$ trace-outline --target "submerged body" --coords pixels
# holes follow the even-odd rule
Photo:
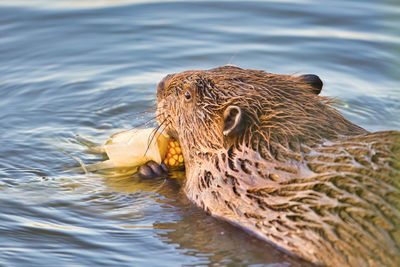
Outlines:
[[[168,76],[158,84],[158,119],[169,134],[179,141],[184,155],[187,179],[184,188],[189,199],[212,215],[228,221],[290,253],[317,264],[332,266],[347,265],[396,266],[400,261],[400,132],[394,131],[371,133],[348,121],[329,105],[329,100],[317,95],[323,86],[319,79],[309,75],[297,77],[286,75],[277,75],[255,70],[246,70],[233,66],[225,66],[206,71],[189,71]]]

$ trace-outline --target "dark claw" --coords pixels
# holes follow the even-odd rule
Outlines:
[[[163,163],[160,165],[153,161],[150,161],[139,167],[137,172],[140,177],[145,178],[153,178],[160,177],[164,174],[168,172],[168,169],[164,163]]]
[[[161,163],[160,165],[164,172],[167,173],[168,172],[168,168],[165,163]]]
[[[153,161],[150,161],[146,163],[148,167],[149,166],[153,172],[155,176],[156,177],[160,177],[163,172],[163,170],[160,165]]]
[[[145,164],[141,166],[138,169],[137,173],[138,173],[140,177],[145,178],[152,178],[154,176],[153,172],[151,168]]]

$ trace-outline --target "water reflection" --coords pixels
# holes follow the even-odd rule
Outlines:
[[[6,266],[35,265],[45,262],[49,265],[107,265],[111,266],[203,264],[238,265],[276,263],[301,264],[233,227],[213,219],[191,205],[181,191],[182,177],[174,173],[175,179],[141,180],[126,170],[116,173],[82,174],[69,170],[78,166],[69,153],[89,165],[101,159],[84,151],[76,136],[90,136],[100,144],[115,132],[140,126],[154,117],[154,113],[139,113],[153,109],[156,102],[155,85],[164,75],[190,69],[203,69],[231,63],[245,68],[262,69],[275,73],[316,73],[325,83],[322,95],[336,97],[342,104],[338,107],[347,118],[369,130],[400,129],[400,75],[399,2],[394,0],[384,1],[318,1],[314,0],[220,1],[140,1],[131,0],[101,1],[78,0],[66,1],[35,0],[17,0],[0,2],[0,192],[0,262]]]
[[[166,244],[177,244],[176,249],[182,251],[183,254],[196,257],[199,261],[197,264],[226,265],[230,264],[237,265],[264,264],[279,264],[279,266],[307,266],[310,265],[298,259],[293,258],[279,251],[271,245],[250,236],[246,233],[228,224],[205,215],[203,211],[199,210],[188,204],[185,205],[179,204],[181,212],[182,219],[171,223],[158,223],[154,224],[155,229],[165,229],[157,234]],[[204,232],[209,233],[204,236]]]
[[[127,229],[141,229],[150,228],[155,229],[156,236],[164,243],[173,245],[176,250],[184,255],[196,257],[195,264],[218,265],[224,265],[231,264],[238,265],[261,264],[279,264],[279,266],[307,266],[307,263],[296,258],[291,257],[268,244],[249,235],[243,231],[224,222],[215,219],[207,215],[201,210],[193,206],[187,198],[182,190],[182,186],[184,181],[184,171],[172,172],[172,176],[168,178],[148,179],[141,179],[134,174],[132,175],[130,170],[111,170],[106,174],[102,174],[105,183],[112,191],[123,192],[155,192],[154,200],[162,206],[173,207],[170,211],[175,214],[173,222],[156,222],[151,226],[147,225],[119,225]],[[207,231],[207,235],[203,234]]]

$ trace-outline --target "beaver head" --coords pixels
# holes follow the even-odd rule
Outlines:
[[[323,84],[316,75],[278,75],[256,70],[246,70],[233,66],[224,66],[204,71],[187,71],[165,77],[157,86],[157,118],[162,127],[181,144],[184,157],[187,178],[184,189],[189,199],[213,216],[223,219],[286,251],[316,263],[334,266],[343,265],[393,265],[400,260],[400,201],[400,132],[370,133],[345,119],[331,106],[328,98],[318,96]]]
[[[205,71],[187,71],[165,77],[157,86],[157,90],[159,122],[163,124],[167,131],[179,141],[185,153],[185,161],[190,165],[192,156],[223,148],[228,149],[233,145],[237,146],[241,144],[257,149],[261,142],[263,156],[279,157],[279,149],[297,149],[300,143],[314,144],[324,139],[331,139],[341,135],[353,135],[366,132],[359,127],[346,120],[334,109],[328,105],[329,100],[318,95],[322,87],[322,81],[315,75],[305,75],[297,77],[292,75],[278,75],[256,70],[244,70],[235,66],[225,66]]]

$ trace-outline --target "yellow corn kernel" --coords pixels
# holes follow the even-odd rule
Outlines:
[[[166,158],[165,156],[164,162],[167,166],[176,167],[183,166],[184,159],[183,158],[182,151],[177,141],[172,141],[168,142],[167,151]]]
[[[174,160],[176,159],[170,158],[168,162],[168,163],[170,166],[174,166],[176,161]]]

